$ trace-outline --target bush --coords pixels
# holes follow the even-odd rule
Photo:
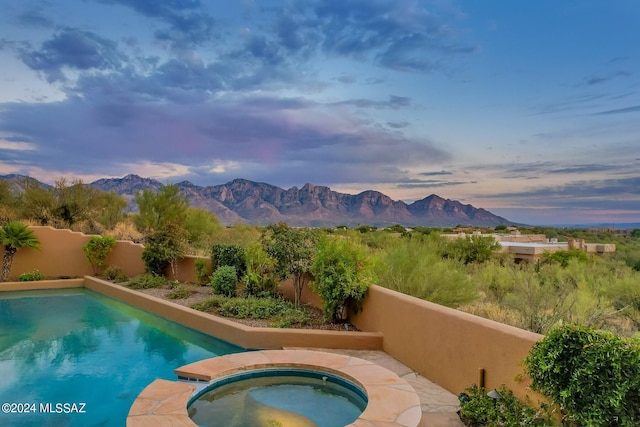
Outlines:
[[[18,278],[18,281],[24,282],[25,281],[39,281],[44,279],[44,275],[38,270],[34,270],[34,271],[22,273]]]
[[[109,237],[104,237],[94,236],[84,244],[82,248],[93,269],[93,273],[97,275],[102,267],[104,267],[106,259],[116,244],[116,239]]]
[[[154,274],[147,273],[137,276],[130,280],[128,287],[132,289],[144,289],[159,288],[165,286],[169,283],[168,279],[166,277]]]
[[[223,266],[233,266],[235,269],[238,277],[242,277],[246,270],[246,252],[244,248],[238,245],[220,244],[215,244],[212,248],[212,268],[214,271]]]
[[[121,267],[117,266],[108,266],[103,273],[103,277],[110,281],[118,283],[127,282],[128,278],[122,271]]]
[[[216,269],[212,277],[211,284],[214,290],[214,292],[220,295],[231,297],[235,296],[238,281],[236,269],[232,266],[221,266]]]
[[[457,238],[447,241],[444,247],[442,256],[447,259],[454,259],[463,262],[464,264],[477,263],[482,263],[490,260],[493,256],[495,251],[500,248],[500,244],[492,237],[474,236],[466,236],[466,238]]]
[[[359,309],[368,288],[376,279],[373,260],[367,253],[364,248],[350,241],[340,238],[322,240],[311,267],[311,272],[314,278],[310,285],[323,300],[323,312],[326,319],[331,320],[343,320],[347,318],[347,308]]]
[[[194,309],[207,312],[212,312],[222,316],[244,319],[270,319],[272,327],[288,327],[296,325],[304,325],[308,323],[310,318],[306,310],[302,307],[298,307],[291,303],[282,299],[269,297],[263,298],[247,297],[249,298],[226,298],[218,295],[201,302],[191,305]]]
[[[206,260],[200,258],[195,260],[195,271],[198,284],[203,285],[208,282],[209,274],[209,269]]]
[[[564,415],[564,420],[567,425],[601,427],[636,426],[640,425],[640,344],[637,340],[627,339],[581,326],[568,325],[557,328],[548,333],[545,338],[534,346],[524,362],[527,372],[532,378],[532,389],[539,391],[559,406]]]
[[[248,247],[246,251],[247,271],[243,280],[245,296],[264,296],[275,295],[279,285],[276,280],[275,271],[275,260],[269,256],[258,242],[255,242]]]
[[[164,275],[168,267],[171,267],[175,278],[175,266],[178,260],[183,257],[185,249],[183,237],[183,231],[176,226],[166,226],[166,227],[154,233],[146,238],[145,243],[145,247],[142,254],[142,258],[145,265],[146,272],[157,275]]]
[[[460,417],[465,425],[476,427],[485,426],[489,427],[510,426],[552,426],[553,422],[546,408],[537,409],[517,399],[510,390],[506,389],[504,386],[497,390],[500,395],[499,399],[492,398],[487,393],[485,389],[474,385],[459,395],[460,403]]]
[[[378,269],[379,285],[412,296],[450,307],[455,307],[469,303],[477,298],[477,291],[475,286],[468,277],[464,266],[459,261],[442,259],[438,251],[438,247],[442,240],[439,236],[427,236],[423,239],[414,238],[398,240],[385,251]]]
[[[180,285],[167,294],[167,298],[172,299],[185,299],[189,297],[192,293],[192,291],[184,285]]]

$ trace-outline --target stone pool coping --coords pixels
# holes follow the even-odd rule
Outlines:
[[[421,403],[418,396],[412,386],[393,372],[372,362],[351,356],[312,350],[263,350],[221,356],[200,361],[180,367],[174,371],[180,377],[207,382],[239,372],[253,369],[294,367],[326,372],[344,377],[359,385],[366,392],[368,399],[367,406],[359,418],[347,427],[417,427],[422,416]],[[131,407],[127,419],[127,427],[167,426],[192,427],[197,426],[189,417],[187,411],[187,403],[196,391],[196,384],[186,381],[171,381],[158,379],[146,387],[138,396]]]

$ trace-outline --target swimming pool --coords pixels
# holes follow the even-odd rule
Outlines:
[[[8,292],[0,294],[0,382],[0,426],[124,426],[128,410],[140,391],[156,378],[175,379],[174,368],[202,359],[245,351],[239,347],[198,332],[116,300],[86,289]]]

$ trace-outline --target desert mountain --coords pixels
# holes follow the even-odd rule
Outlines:
[[[293,187],[286,190],[273,185],[242,179],[236,179],[225,184],[201,187],[188,181],[176,183],[192,206],[204,208],[214,213],[223,223],[228,225],[240,222],[265,225],[282,221],[294,226],[374,225],[379,226],[396,224],[445,227],[459,225],[488,226],[507,225],[511,222],[486,210],[452,200],[442,198],[434,194],[409,204],[394,200],[382,193],[370,190],[354,195],[336,192],[325,186],[318,186],[307,183],[301,188]],[[145,189],[157,191],[164,185],[160,181],[131,174],[121,178],[100,179],[87,185],[105,191],[113,191],[129,201],[131,211],[136,211],[135,194]],[[0,177],[17,185],[28,177],[18,175],[8,175]],[[41,183],[45,188],[51,186]]]
[[[211,211],[225,224],[240,222],[264,225],[282,221],[294,226],[334,226],[343,224],[351,226],[363,224],[380,226],[394,224],[432,226],[454,226],[458,224],[480,226],[507,225],[511,222],[488,211],[455,201],[441,198],[435,194],[409,204],[402,201],[395,201],[382,193],[370,190],[354,195],[336,192],[325,186],[318,186],[307,183],[301,188],[293,187],[286,190],[273,185],[241,179],[236,179],[225,184],[204,187],[185,181],[176,184],[186,196],[192,206],[201,207]],[[133,175],[117,179],[100,179],[88,185],[106,191],[114,191],[131,201],[136,192],[146,188],[157,190],[163,185],[158,181]]]

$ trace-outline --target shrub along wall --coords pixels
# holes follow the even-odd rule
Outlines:
[[[535,402],[539,397],[526,389],[529,382],[521,363],[535,343],[541,339],[540,335],[431,303],[378,286],[372,286],[369,290],[361,312],[351,317],[350,321],[362,331],[379,332],[383,334],[383,350],[417,372],[456,394],[472,384],[480,382],[480,368],[485,371],[486,388],[494,388],[504,384],[520,397],[531,396]],[[66,277],[79,277],[92,274],[92,268],[81,248],[91,237],[80,233],[46,227],[31,227],[41,243],[42,250],[22,249],[16,254],[10,278],[14,280],[22,273],[39,269],[47,278]],[[143,245],[119,240],[107,260],[107,265],[120,267],[125,275],[134,276],[145,272],[142,257]],[[177,280],[196,282],[195,269],[195,257],[186,257],[177,265]],[[318,296],[305,286],[301,301],[321,306]],[[292,293],[291,284],[285,281],[283,288],[285,296]],[[4,250],[0,246],[0,257]]]

